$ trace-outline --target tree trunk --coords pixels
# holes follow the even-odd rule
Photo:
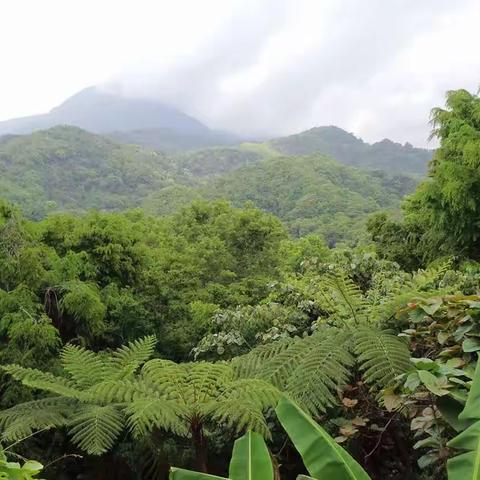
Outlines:
[[[193,422],[191,427],[192,435],[192,439],[195,451],[195,469],[199,472],[208,473],[207,464],[207,442],[205,437],[203,433],[203,427],[200,421]]]

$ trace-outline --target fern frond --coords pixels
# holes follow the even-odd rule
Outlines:
[[[254,402],[243,399],[241,400],[232,398],[218,403],[214,402],[206,406],[203,413],[210,416],[215,421],[226,425],[239,433],[251,430],[261,434],[266,438],[271,438],[270,432],[262,411]]]
[[[367,318],[367,314],[369,306],[364,297],[359,287],[342,271],[336,271],[327,275],[323,281],[326,291],[320,292],[331,310],[339,313],[335,316],[345,319],[350,319],[351,322],[357,325],[365,322]]]
[[[158,396],[179,401],[186,403],[184,396],[185,391],[188,387],[188,371],[184,368],[182,364],[177,364],[171,361],[162,359],[154,359],[145,363],[140,372],[140,377],[143,382],[150,385],[158,392]]]
[[[312,413],[317,414],[324,411],[328,407],[336,404],[336,390],[344,385],[350,377],[350,367],[354,364],[354,359],[350,352],[350,340],[349,335],[334,328],[325,328],[308,337],[297,338],[290,341],[287,347],[282,350],[259,368],[258,378],[268,381],[281,390],[289,392],[305,409]]]
[[[221,402],[225,400],[229,400],[248,401],[255,405],[257,409],[262,410],[275,407],[281,395],[280,391],[270,383],[259,379],[240,379],[226,384],[224,391],[216,400],[216,402]]]
[[[91,351],[81,347],[73,345],[67,345],[62,350],[60,356],[63,367],[70,375],[72,379],[79,388],[87,388],[103,380],[105,376],[105,360],[97,354]]]
[[[354,337],[354,350],[357,355],[365,382],[377,388],[383,388],[391,384],[394,379],[399,375],[406,372],[411,366],[409,349],[405,341],[399,337],[390,332],[372,328],[361,328],[356,333]]]
[[[169,401],[162,399],[153,398],[149,399],[142,399],[131,402],[124,410],[128,418],[127,424],[134,435],[138,438],[146,435],[156,428],[166,430],[182,436],[187,435],[188,431],[186,420],[187,416],[187,410],[176,402]]]
[[[88,453],[94,455],[101,455],[110,449],[115,442],[123,428],[125,421],[124,415],[117,407],[112,406],[82,405],[70,420],[69,425],[70,429],[69,432],[72,437],[72,441]]]
[[[102,404],[117,403],[126,403],[142,399],[155,398],[159,398],[160,396],[159,392],[152,386],[141,380],[112,380],[102,382],[90,388],[87,392],[97,402]]]
[[[350,352],[350,338],[348,333],[340,333],[335,335],[328,335],[311,346],[302,358],[290,376],[286,385],[286,391],[305,409],[315,416],[337,403],[336,391],[350,381],[351,369],[354,363],[354,359]]]
[[[311,349],[315,347],[320,340],[318,333],[308,337],[302,338],[297,337],[290,342],[287,348],[283,349],[280,353],[270,358],[271,359],[261,366],[258,373],[258,377],[270,382],[275,386],[281,390],[285,389],[288,380],[294,371]]]
[[[122,379],[132,374],[153,355],[157,341],[156,336],[152,335],[130,342],[129,344],[118,349],[112,354],[111,359],[112,366],[116,371],[115,378]]]
[[[26,386],[46,391],[66,397],[81,400],[87,400],[88,396],[82,391],[77,389],[74,383],[64,378],[56,376],[50,373],[41,371],[36,369],[25,368],[18,365],[8,365],[0,367],[15,379],[22,382]]]
[[[0,412],[0,430],[3,431],[1,439],[8,441],[15,441],[30,435],[35,431],[51,427],[60,427],[66,425],[68,418],[75,409],[77,402],[61,397],[51,397],[43,399],[27,402],[20,404]]]
[[[224,386],[229,384],[233,380],[234,376],[233,370],[230,365],[223,363],[194,362],[196,363],[185,364],[181,365],[188,371],[188,379],[189,387],[186,392],[188,395],[186,399],[187,402],[206,402],[219,396],[222,391]]]
[[[235,357],[230,361],[236,378],[250,378],[256,376],[258,372],[263,365],[289,347],[293,340],[290,338],[286,338],[266,344],[258,346],[245,355]]]

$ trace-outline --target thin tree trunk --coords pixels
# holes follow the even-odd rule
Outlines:
[[[192,435],[192,439],[194,447],[195,453],[195,469],[200,472],[204,473],[208,473],[207,462],[207,441],[203,433],[203,427],[200,421],[193,422],[191,427]]]

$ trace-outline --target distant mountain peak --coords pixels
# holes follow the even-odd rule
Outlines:
[[[384,139],[379,142],[371,144],[365,142],[361,139],[337,126],[318,126],[300,133],[271,140],[270,145],[280,152],[291,155],[309,155],[315,153],[328,155],[346,164],[365,168],[380,169],[392,172],[403,173],[407,171],[422,174],[426,173],[428,163],[432,155],[432,151],[413,147],[409,144],[402,145],[389,139]]]
[[[99,133],[148,129],[170,129],[180,134],[195,135],[207,134],[212,131],[199,121],[192,117],[170,106],[155,100],[140,98],[132,98],[124,96],[112,89],[91,86],[80,91],[70,97],[46,114],[9,120],[0,123],[0,135],[6,134],[29,133],[35,130],[48,128],[58,124],[67,124],[76,126],[92,132]]]

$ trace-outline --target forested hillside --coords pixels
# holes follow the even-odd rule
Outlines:
[[[306,155],[317,152],[330,156],[346,164],[360,167],[386,170],[397,173],[426,174],[428,163],[432,156],[432,151],[420,148],[416,148],[409,144],[402,145],[387,139],[375,143],[369,144],[340,128],[333,126],[327,127],[317,127],[301,133],[272,140],[270,143],[272,147],[283,153],[293,155]]]
[[[155,214],[165,214],[196,199],[227,199],[237,206],[241,206],[248,202],[279,217],[286,225],[291,233],[297,237],[312,233],[323,234],[331,246],[341,240],[355,241],[360,237],[367,215],[382,209],[396,209],[404,195],[413,191],[416,182],[410,177],[400,175],[392,176],[380,171],[367,172],[343,165],[327,157],[319,155],[309,156],[276,157],[234,170],[227,174],[210,179],[205,186],[198,188],[169,188],[152,193],[144,203],[146,210]]]
[[[190,152],[174,157],[131,146],[127,147],[77,129],[61,127],[24,137],[9,138],[2,141],[2,181],[13,189],[16,173],[28,172],[40,199],[64,201],[67,209],[84,210],[90,200],[87,184],[100,200],[102,191],[127,199],[131,193],[141,207],[120,212],[90,211],[54,213],[44,218],[27,218],[13,202],[0,201],[0,479],[184,480],[203,479],[258,480],[332,479],[353,480],[471,480],[478,478],[480,415],[478,399],[480,392],[480,274],[478,230],[480,210],[480,96],[461,90],[447,93],[446,107],[432,110],[434,132],[440,143],[425,179],[401,204],[403,216],[371,211],[397,206],[401,196],[413,187],[409,178],[356,169],[320,155],[276,156],[268,146],[242,146],[250,155],[247,166],[235,148],[217,148],[218,164]],[[162,210],[169,201],[177,201],[178,211],[167,216],[148,213]],[[354,236],[364,240],[356,246],[333,245],[337,240]],[[102,158],[103,177],[96,174],[94,158]],[[180,207],[188,195],[199,199]],[[115,173],[118,180],[100,184]],[[216,199],[230,197],[235,205]]]
[[[227,199],[240,208],[247,200],[259,208],[275,214],[283,220],[292,234],[299,236],[314,232],[324,234],[331,246],[339,241],[357,242],[361,235],[362,227],[368,214],[381,209],[396,209],[404,195],[412,191],[416,183],[413,178],[401,175],[393,175],[380,171],[363,171],[343,165],[322,155],[300,156],[281,156],[266,144],[244,144],[239,147],[220,147],[168,154],[132,145],[121,145],[103,136],[92,134],[75,127],[64,126],[34,133],[30,135],[4,137],[0,144],[0,184],[3,197],[19,205],[27,217],[39,219],[52,212],[65,211],[81,212],[94,208],[101,210],[121,210],[143,206],[148,212],[158,215],[174,213],[193,200]]]

